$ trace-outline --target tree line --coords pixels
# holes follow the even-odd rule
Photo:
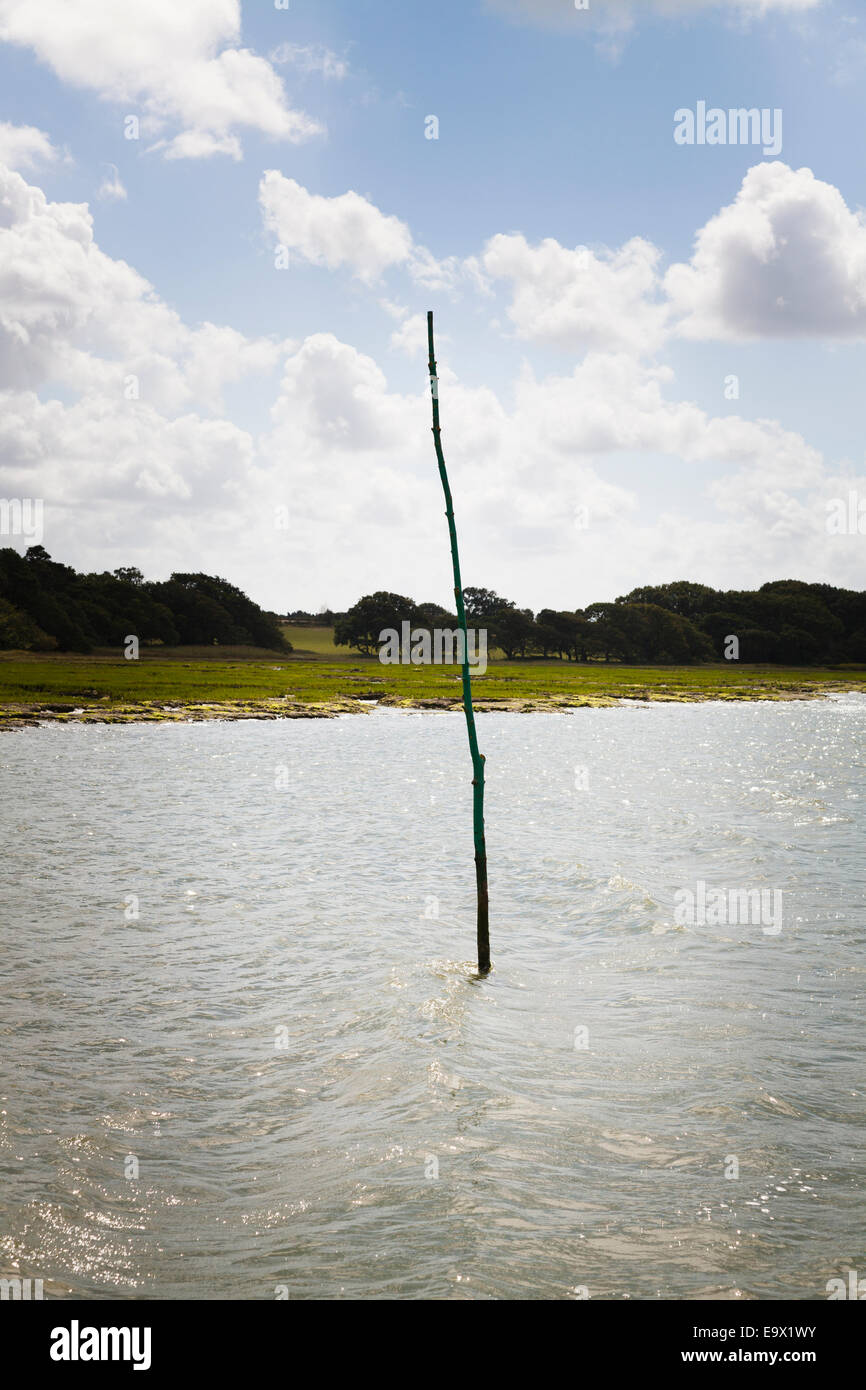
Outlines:
[[[141,645],[248,645],[284,652],[293,650],[280,629],[277,615],[264,611],[227,580],[199,573],[173,573],[167,581],[148,582],[136,567],[119,568],[111,572],[84,574],[53,560],[42,546],[31,546],[23,556],[11,548],[0,549],[0,649],[88,652],[97,647],[121,647],[129,635],[137,636]]]
[[[563,611],[546,608],[536,613],[481,587],[462,591],[469,624],[487,629],[489,646],[501,650],[509,659],[537,657],[587,662],[590,658],[641,664],[693,664],[734,658],[744,662],[795,665],[866,664],[866,593],[794,580],[766,582],[759,590],[719,590],[689,580],[638,588],[612,602],[590,604],[587,608]],[[378,652],[380,631],[409,622],[416,628],[455,627],[456,615],[434,603],[419,603],[401,595],[381,591],[361,598],[347,613],[335,615],[335,642],[369,655]]]
[[[582,609],[532,611],[488,589],[467,587],[463,592],[468,623],[488,631],[488,645],[511,658],[551,658],[579,662],[598,659],[641,664],[692,664],[735,656],[743,662],[797,665],[866,664],[866,592],[782,579],[762,585],[758,590],[719,590],[689,581],[637,588],[611,602],[591,604]],[[262,609],[227,580],[199,573],[173,573],[167,581],[147,581],[135,567],[85,574],[52,559],[40,544],[21,554],[12,549],[0,549],[0,649],[89,651],[98,647],[120,647],[131,633],[144,645],[246,645],[290,653],[278,616]],[[362,597],[347,612],[290,613],[291,622],[333,625],[335,642],[370,656],[378,653],[380,632],[408,621],[414,629],[456,628],[456,614],[435,603],[418,603],[403,595],[382,591]]]

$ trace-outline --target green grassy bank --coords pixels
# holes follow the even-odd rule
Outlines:
[[[392,666],[333,647],[330,628],[290,630],[295,651],[290,655],[240,648],[143,649],[139,661],[127,661],[116,651],[83,656],[0,652],[0,725],[16,727],[40,719],[102,720],[324,716],[367,709],[369,700],[419,707],[458,707],[461,697],[459,668]],[[497,660],[472,682],[478,708],[525,709],[611,704],[630,699],[680,701],[812,698],[831,691],[866,690],[866,668],[832,670],[727,664],[689,667],[636,667],[613,664]]]

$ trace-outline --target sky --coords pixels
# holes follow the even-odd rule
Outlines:
[[[152,580],[179,570],[220,574],[272,611],[341,609],[378,588],[450,605],[450,553],[430,427],[425,311],[435,311],[442,425],[466,584],[492,588],[524,607],[570,609],[682,577],[726,589],[791,578],[862,588],[866,569],[866,391],[866,12],[853,0],[553,0],[160,0],[114,8],[99,0],[0,0],[0,498],[42,503],[40,535],[8,519],[0,543],[22,551],[39,539],[54,558],[90,572],[135,564]],[[854,523],[829,523],[842,499]]]

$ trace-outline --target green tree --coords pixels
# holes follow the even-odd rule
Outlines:
[[[487,621],[488,644],[504,651],[507,658],[512,660],[516,656],[525,656],[535,637],[535,626],[531,613],[511,607],[498,612]]]
[[[56,640],[42,631],[27,614],[16,608],[4,598],[0,597],[0,649],[11,650],[37,650],[46,651],[56,648]]]
[[[379,634],[386,629],[393,629],[400,633],[403,621],[424,625],[423,618],[413,600],[407,597],[386,591],[378,591],[371,595],[364,596],[336,622],[334,632],[334,645],[348,645],[367,655],[377,654],[379,647]]]
[[[490,618],[506,610],[513,610],[516,606],[512,601],[502,598],[493,591],[482,588],[467,587],[462,590],[465,611],[467,619],[477,620]]]

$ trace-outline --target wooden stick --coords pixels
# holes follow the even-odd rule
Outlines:
[[[484,756],[479,752],[472,700],[467,627],[460,572],[457,537],[452,500],[441,443],[439,416],[438,381],[434,351],[433,316],[432,311],[427,314],[430,382],[432,398],[433,434],[440,477],[445,497],[451,549],[455,597],[458,621],[463,637],[462,685],[464,709],[473,768],[473,822],[477,899],[477,945],[479,974],[484,975],[490,970],[489,925],[487,862],[484,826]]]

